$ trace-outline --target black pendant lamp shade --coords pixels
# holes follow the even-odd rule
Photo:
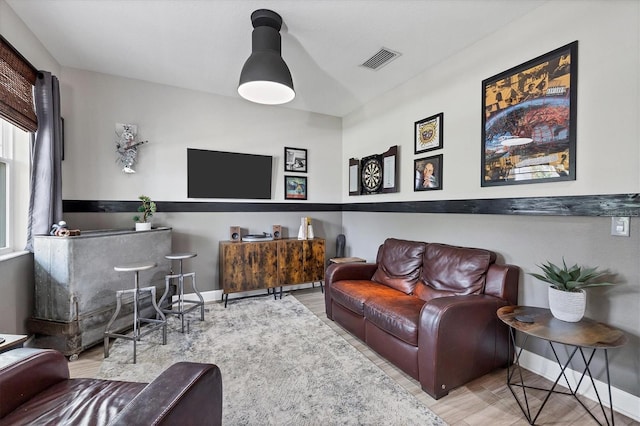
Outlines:
[[[245,63],[242,69],[239,82],[238,93],[244,98],[250,101],[263,104],[282,104],[293,100],[295,96],[291,74],[288,67],[281,56],[281,40],[280,31],[282,24],[282,18],[276,13],[270,10],[260,9],[252,12],[251,19],[254,29],[252,33],[252,53]]]

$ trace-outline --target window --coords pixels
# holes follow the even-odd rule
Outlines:
[[[9,228],[10,218],[9,203],[11,191],[10,190],[10,175],[12,150],[11,126],[3,120],[0,120],[0,211],[0,254],[10,250],[10,241],[11,231]]]
[[[0,255],[23,249],[26,238],[26,217],[29,199],[28,195],[29,167],[29,134],[4,120],[0,119]]]

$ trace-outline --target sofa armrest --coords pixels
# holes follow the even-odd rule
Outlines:
[[[493,263],[489,268],[487,272],[485,288],[484,294],[493,296],[507,300],[510,305],[517,305],[520,268],[514,265],[507,265]]]
[[[164,425],[177,424],[194,425],[198,424],[221,425],[222,421],[222,382],[220,368],[212,364],[184,362],[179,362],[168,368],[152,382],[125,407],[113,421],[112,425],[123,425],[143,424]]]
[[[330,286],[331,283],[342,280],[370,280],[377,269],[377,263],[367,263],[355,262],[351,263],[331,264],[327,269],[325,276],[326,284]]]
[[[13,411],[18,407],[49,387],[61,381],[69,378],[68,361],[60,352],[48,349],[18,348],[0,354],[0,420]]]
[[[506,300],[486,295],[465,295],[436,298],[426,303],[421,311],[418,336],[419,354],[419,377],[422,388],[436,399],[448,394],[450,390],[491,371],[496,368],[507,364],[508,350],[508,329],[498,318],[496,312],[499,308],[509,304]]]
[[[370,280],[377,269],[377,263],[365,263],[358,262],[354,263],[330,264],[326,270],[324,290],[325,302],[325,308],[326,314],[329,319],[333,319],[332,313],[331,296],[331,288],[333,283],[342,280]]]

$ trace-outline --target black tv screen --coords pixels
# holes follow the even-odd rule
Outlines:
[[[272,156],[259,155],[195,149],[187,148],[188,187],[188,198],[222,198],[245,199],[271,199],[272,163]]]

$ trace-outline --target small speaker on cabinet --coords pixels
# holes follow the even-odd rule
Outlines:
[[[240,242],[241,240],[241,228],[238,226],[231,226],[230,229],[230,241],[233,242]]]
[[[274,241],[275,240],[283,238],[282,237],[282,226],[280,225],[273,225],[272,230],[273,228],[273,232],[272,232]]]

